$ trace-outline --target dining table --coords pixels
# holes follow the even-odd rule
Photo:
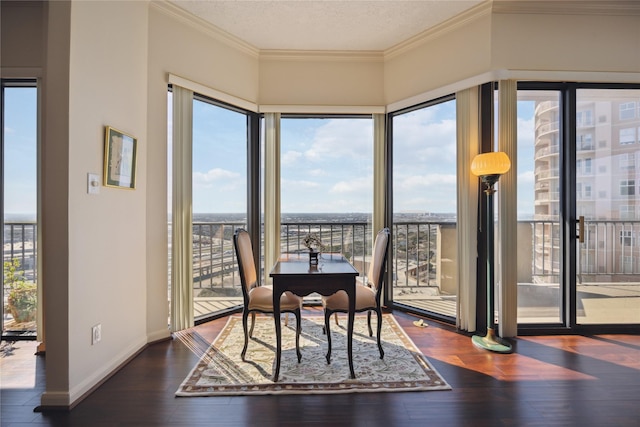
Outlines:
[[[352,355],[352,342],[355,308],[356,278],[359,274],[358,270],[340,253],[320,253],[317,265],[311,265],[309,253],[285,253],[280,256],[270,272],[273,284],[273,306],[276,336],[276,363],[273,376],[273,383],[278,381],[282,348],[281,337],[280,301],[282,293],[289,291],[299,296],[303,297],[313,293],[328,296],[340,291],[345,291],[349,299],[347,333],[347,350],[350,378],[355,379]],[[326,362],[330,362],[329,355]]]

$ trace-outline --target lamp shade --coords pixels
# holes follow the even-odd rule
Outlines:
[[[471,166],[471,170],[473,174],[477,176],[500,175],[504,174],[510,169],[511,163],[505,152],[490,152],[488,153],[479,154],[474,157]]]

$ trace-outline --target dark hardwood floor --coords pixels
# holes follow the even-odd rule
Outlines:
[[[521,337],[513,341],[515,352],[507,355],[488,352],[474,347],[470,338],[436,322],[428,321],[429,328],[418,328],[411,323],[416,317],[396,311],[396,317],[416,344],[453,388],[449,391],[323,395],[288,395],[276,396],[175,398],[173,393],[198,360],[198,350],[177,339],[153,344],[69,412],[37,413],[33,411],[44,388],[44,362],[40,356],[34,356],[35,343],[15,342],[12,350],[4,342],[1,361],[1,426],[25,425],[94,426],[297,426],[301,425],[336,426],[640,426],[640,335],[559,336]],[[226,323],[225,318],[193,328],[193,333],[209,343]],[[313,308],[307,315],[321,314]]]

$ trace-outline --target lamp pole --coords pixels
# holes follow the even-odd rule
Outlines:
[[[495,332],[494,327],[494,280],[495,276],[494,269],[494,213],[493,196],[495,192],[494,186],[498,181],[501,174],[509,170],[510,164],[508,157],[503,153],[487,153],[476,156],[472,165],[472,171],[480,177],[482,182],[485,186],[486,204],[485,214],[486,274],[487,324],[487,331],[485,336],[474,335],[471,340],[475,346],[488,350],[501,353],[509,353],[513,350],[510,344],[500,339]]]
[[[485,185],[486,203],[485,221],[486,261],[486,278],[487,318],[487,331],[484,337],[476,335],[472,337],[473,344],[481,348],[495,352],[506,353],[512,352],[511,346],[507,343],[502,342],[495,333],[494,326],[494,221],[494,217],[493,196],[495,192],[494,186],[499,178],[499,174],[493,175],[485,175],[481,177],[482,181]]]

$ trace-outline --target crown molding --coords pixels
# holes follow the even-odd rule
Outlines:
[[[594,71],[590,72],[565,70],[561,71],[502,69],[496,69],[439,87],[435,89],[389,103],[386,107],[387,112],[395,112],[435,99],[455,93],[468,88],[490,82],[511,79],[519,81],[582,82],[613,83],[636,83],[640,81],[640,72],[608,72]]]
[[[303,114],[384,114],[386,110],[385,106],[366,106],[344,105],[277,105],[265,104],[259,106],[259,113],[266,113]]]
[[[381,51],[325,51],[303,50],[261,50],[259,55],[260,61],[303,61],[307,62],[311,61],[334,62],[375,62],[384,63],[384,53]]]
[[[560,14],[567,15],[607,15],[611,16],[628,15],[640,15],[640,3],[636,0],[615,0],[599,1],[577,0],[569,1],[565,0],[547,1],[515,0],[501,0],[493,2],[493,12],[497,14],[549,14],[556,15]]]
[[[159,0],[150,2],[151,6],[160,12],[212,37],[213,38],[229,46],[247,54],[257,59],[260,52],[257,48],[237,37],[221,29],[169,2],[165,0]]]
[[[388,60],[406,52],[412,50],[421,45],[435,39],[439,38],[448,33],[462,27],[466,26],[470,22],[474,21],[491,14],[493,2],[488,0],[468,10],[463,12],[440,24],[424,31],[384,51],[384,59]]]

